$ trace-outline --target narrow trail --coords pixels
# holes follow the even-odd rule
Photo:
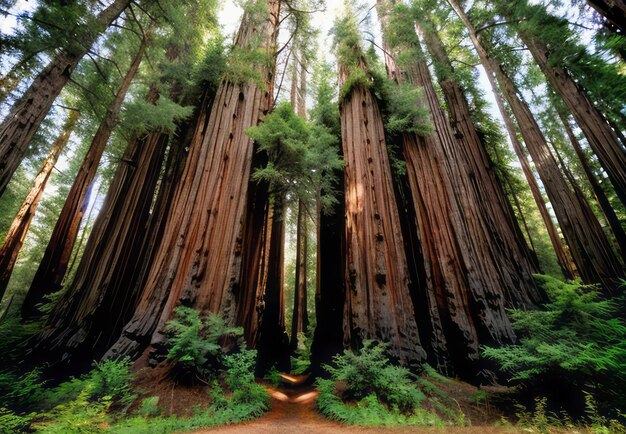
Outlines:
[[[247,423],[210,429],[203,429],[192,432],[196,434],[211,433],[246,434],[258,434],[262,433],[283,434],[354,433],[373,433],[386,432],[402,434],[407,433],[435,433],[472,434],[509,433],[518,431],[488,426],[462,427],[427,428],[410,427],[398,428],[347,426],[326,419],[315,410],[315,401],[318,394],[313,387],[305,384],[307,376],[294,376],[282,374],[284,385],[278,388],[268,388],[268,392],[272,398],[270,410],[263,416]]]

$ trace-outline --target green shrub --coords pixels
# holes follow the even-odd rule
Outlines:
[[[344,395],[347,400],[360,400],[374,393],[383,402],[404,411],[417,407],[425,397],[412,380],[412,375],[407,369],[392,365],[385,353],[388,346],[381,344],[377,344],[372,341],[365,341],[363,347],[359,353],[355,353],[349,350],[345,351],[343,355],[336,355],[333,360],[336,367],[327,365],[323,367],[331,374],[335,381],[344,382],[347,386]]]
[[[45,392],[40,370],[35,369],[20,376],[14,372],[8,371],[0,371],[0,407],[9,407],[13,409],[23,409],[32,405],[43,399]]]
[[[159,396],[154,396],[152,397],[144,398],[141,402],[141,404],[137,411],[138,415],[146,417],[156,417],[161,413],[161,409],[158,405],[159,401]]]
[[[34,416],[35,413],[24,416],[17,415],[9,410],[4,408],[0,408],[0,434],[4,434],[21,432],[25,431]]]
[[[566,283],[547,276],[537,276],[537,280],[546,290],[551,300],[540,309],[528,311],[511,311],[511,317],[514,328],[519,338],[519,344],[496,348],[484,348],[484,355],[499,364],[502,369],[510,374],[511,381],[526,387],[542,387],[557,391],[566,389],[580,393],[587,391],[617,406],[623,406],[626,383],[626,328],[623,318],[619,318],[619,300],[604,299],[595,287]],[[585,402],[580,395],[578,402]]]
[[[269,408],[269,396],[264,387],[255,382],[254,371],[256,360],[256,350],[243,349],[239,352],[225,357],[224,362],[226,369],[226,382],[227,386],[232,393],[232,401],[235,405],[242,404],[251,404],[255,407],[254,413],[260,415]]]
[[[90,401],[88,391],[83,391],[73,400],[58,405],[48,412],[44,413],[41,417],[43,420],[32,425],[36,432],[50,434],[75,434],[97,433],[102,430],[102,426],[109,421],[109,417],[107,413],[111,404],[110,398],[106,397],[96,401]]]
[[[198,311],[184,306],[176,307],[174,318],[166,324],[165,331],[168,336],[168,344],[169,348],[167,357],[171,362],[185,377],[196,378],[210,378],[217,369],[221,360],[221,339],[227,337],[240,338],[244,331],[239,327],[229,327],[220,316],[213,314],[201,317]]]
[[[214,379],[210,393],[212,404],[208,409],[197,409],[192,418],[182,418],[174,416],[163,418],[150,418],[143,414],[139,416],[122,420],[111,426],[110,431],[114,433],[155,434],[190,431],[196,429],[244,422],[260,416],[268,410],[270,398],[264,388],[255,382],[254,373],[254,368],[256,361],[256,351],[244,349],[240,352],[224,357],[223,363],[226,368],[225,379],[227,388],[231,393],[228,397],[217,381]],[[157,403],[151,403],[147,407],[154,407]]]
[[[357,353],[347,350],[341,355],[335,356],[333,360],[335,366],[324,366],[330,375],[331,379],[318,379],[317,388],[320,393],[317,400],[317,405],[320,412],[331,419],[338,420],[348,424],[380,426],[405,425],[422,425],[426,426],[446,424],[436,412],[426,410],[423,406],[426,402],[427,396],[420,388],[423,384],[445,396],[433,383],[413,376],[407,369],[392,365],[385,353],[386,345],[376,344],[372,341],[365,341],[362,349]],[[446,415],[451,415],[457,422],[460,417],[447,407],[442,400],[434,394],[428,400],[429,405]]]
[[[279,386],[282,381],[282,379],[281,372],[274,366],[272,366],[272,368],[268,370],[263,378],[268,382],[275,387]]]
[[[132,388],[132,383],[134,376],[131,370],[132,364],[128,358],[120,360],[109,360],[102,362],[94,362],[92,371],[78,378],[73,378],[46,392],[45,398],[49,405],[56,405],[77,399],[82,393],[91,401],[96,401],[105,397],[114,406],[124,411],[133,403],[136,398]]]
[[[298,346],[295,352],[295,356],[292,356],[291,359],[292,373],[296,375],[300,375],[305,373],[310,369],[311,349],[312,339],[304,333],[298,333]]]

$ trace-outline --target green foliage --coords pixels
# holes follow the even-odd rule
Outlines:
[[[235,406],[242,405],[248,405],[255,409],[255,415],[257,416],[261,414],[269,408],[269,396],[263,387],[255,382],[254,375],[257,351],[243,348],[240,352],[225,356],[224,363],[227,372],[226,381],[228,388],[232,393],[230,400]]]
[[[43,421],[34,423],[32,426],[37,433],[56,434],[74,434],[97,433],[102,431],[101,426],[110,420],[107,412],[111,404],[110,397],[105,397],[96,401],[89,400],[89,392],[85,390],[80,393],[76,399],[60,404],[42,415]]]
[[[269,161],[266,167],[258,169],[252,174],[252,179],[256,181],[263,181],[269,184],[271,190],[275,192],[292,190],[297,192],[303,184],[302,180],[306,178],[305,160],[310,132],[309,128],[305,121],[296,115],[290,103],[282,102],[269,115],[265,117],[261,125],[248,128],[246,132],[258,145],[258,152],[263,152],[267,154]],[[304,196],[304,192],[300,191],[300,196]]]
[[[220,339],[227,337],[238,338],[242,336],[243,332],[241,328],[227,326],[224,320],[219,315],[211,314],[201,317],[199,312],[189,307],[180,306],[176,308],[174,318],[167,323],[164,330],[169,337],[168,342],[169,347],[167,357],[173,365],[181,371],[184,376],[201,377],[207,378],[211,377],[221,360],[221,348]]]
[[[282,381],[282,377],[280,371],[274,366],[272,366],[265,374],[263,378],[273,386],[275,387],[279,386]]]
[[[20,375],[8,370],[0,371],[0,407],[9,407],[15,409],[25,409],[31,404],[41,400],[45,394],[45,390],[42,383],[40,370],[36,369]]]
[[[398,134],[406,132],[412,132],[419,135],[426,135],[432,133],[432,127],[429,116],[429,112],[421,102],[423,99],[423,89],[406,84],[398,85],[387,79],[388,90],[386,95],[388,99],[386,103],[387,111],[388,112],[385,120],[385,130],[390,134]]]
[[[23,432],[26,430],[31,421],[35,413],[24,416],[20,416],[4,408],[0,407],[0,433],[4,434]]]
[[[348,350],[342,355],[338,355],[333,358],[334,366],[326,365],[324,367],[335,381],[345,382],[347,386],[344,395],[348,400],[360,400],[374,393],[383,402],[404,411],[416,407],[424,398],[423,393],[418,389],[410,378],[411,374],[407,369],[392,365],[386,355],[387,346],[370,341],[365,341],[362,349],[357,353]]]
[[[162,96],[155,104],[151,104],[144,99],[137,100],[127,105],[124,112],[124,122],[134,134],[144,134],[154,130],[170,133],[174,132],[178,122],[187,118],[192,115],[193,107],[183,107],[177,104],[168,98]]]
[[[541,309],[526,311],[511,311],[511,317],[514,328],[519,337],[519,344],[497,348],[489,347],[484,349],[484,356],[498,363],[503,370],[509,373],[513,382],[531,384],[546,382],[568,384],[581,391],[593,391],[594,395],[620,402],[624,401],[623,391],[626,384],[626,327],[617,310],[623,301],[602,298],[596,288],[572,283],[565,283],[549,276],[537,276],[537,282],[544,287],[551,300]]]
[[[155,396],[151,397],[145,398],[141,401],[141,406],[137,409],[137,415],[145,417],[155,417],[160,415],[161,411],[160,407],[158,406],[159,400],[159,396]]]
[[[407,425],[442,426],[448,423],[438,415],[442,414],[447,418],[463,423],[463,414],[449,408],[451,401],[442,390],[437,387],[435,383],[448,381],[434,372],[431,368],[425,367],[424,376],[420,378],[414,377],[407,369],[392,365],[385,353],[387,346],[366,340],[362,349],[357,353],[347,350],[341,355],[336,355],[333,360],[334,366],[323,366],[330,375],[330,379],[318,379],[317,388],[320,393],[317,402],[318,408],[325,416],[348,424],[380,426]],[[436,411],[427,410],[426,405]]]
[[[297,375],[301,375],[308,371],[310,367],[311,355],[311,351],[312,339],[304,333],[300,333],[298,336],[298,346],[295,352],[295,356],[292,356],[291,359],[292,373]],[[310,326],[311,331],[310,335],[312,336],[312,329]]]

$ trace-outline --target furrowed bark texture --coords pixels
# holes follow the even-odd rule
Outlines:
[[[503,98],[498,89],[493,73],[487,68],[487,76],[495,98],[500,113],[504,121],[505,126],[513,147],[515,153],[519,161],[528,184],[547,231],[556,256],[557,262],[565,279],[574,279],[577,275],[575,267],[570,258],[553,222],[532,169],[523,150],[522,145],[517,135],[515,124],[504,104]]]
[[[0,196],[2,195],[8,183],[23,159],[32,138],[50,109],[54,101],[70,78],[72,72],[99,36],[122,12],[129,4],[131,0],[115,0],[95,18],[95,23],[90,28],[85,30],[82,40],[76,42],[72,51],[64,50],[54,57],[50,62],[38,75],[20,99],[16,101],[11,110],[0,126]]]
[[[49,362],[58,358],[69,364],[71,356],[86,362],[100,356],[111,344],[110,339],[116,338],[132,312],[137,300],[136,278],[142,267],[143,253],[141,247],[148,234],[150,212],[169,138],[168,134],[154,132],[141,139],[134,140],[127,150],[118,168],[91,233],[74,279],[67,291],[55,307],[39,336],[40,341],[39,350],[45,350]]]
[[[425,32],[420,32],[433,58],[440,66],[434,70],[438,71],[438,80],[446,102],[458,149],[462,150],[466,162],[465,169],[475,192],[475,197],[480,201],[483,216],[487,222],[487,228],[491,228],[490,238],[494,240],[496,245],[502,245],[502,255],[507,256],[513,251],[518,262],[514,260],[511,264],[517,269],[512,272],[519,274],[527,283],[533,302],[541,302],[540,296],[531,282],[532,274],[538,272],[533,255],[527,245],[516,217],[504,191],[503,187],[494,170],[494,166],[472,120],[469,104],[465,95],[454,77],[454,69],[435,27],[429,26]]]
[[[0,250],[0,299],[1,301],[7,287],[20,250],[22,246],[44,191],[45,187],[59,156],[62,152],[69,140],[71,134],[78,120],[80,113],[76,111],[72,111],[69,115],[62,129],[61,133],[54,143],[51,150],[38,173],[28,194],[24,200],[6,235],[4,242]]]
[[[422,57],[408,65],[398,66],[390,55],[385,58],[388,76],[424,89],[424,98],[422,102],[431,112],[433,132],[424,136],[408,133],[403,136],[403,150],[407,166],[407,174],[417,218],[425,266],[428,307],[433,322],[430,342],[440,360],[450,359],[454,364],[452,368],[470,379],[489,374],[480,370],[478,348],[479,344],[512,342],[515,338],[505,310],[506,300],[512,305],[530,305],[529,291],[535,288],[527,283],[528,276],[504,276],[505,272],[516,268],[500,259],[501,251],[497,248],[481,212],[466,165],[467,161],[453,138],[450,127],[439,103],[427,65]],[[416,35],[410,47],[396,47],[422,52]],[[383,30],[387,26],[384,10],[378,15],[383,17]],[[387,53],[400,52],[388,48]],[[378,2],[380,11],[385,2]]]
[[[144,37],[112,103],[108,106],[72,186],[51,236],[50,241],[22,306],[22,318],[36,318],[40,316],[37,306],[43,301],[44,297],[61,289],[62,284],[78,232],[83,215],[89,202],[90,194],[97,171],[99,163],[107,143],[115,127],[119,123],[118,115],[128,90],[141,62],[146,46],[147,41]]]
[[[595,106],[587,93],[574,79],[569,72],[550,61],[548,47],[541,41],[525,32],[518,32],[521,38],[529,49],[535,60],[550,83],[561,97],[572,114],[577,124],[581,129],[601,165],[606,172],[621,202],[626,206],[626,150],[620,142],[616,134],[600,111]]]
[[[346,248],[346,294],[344,314],[344,342],[349,347],[358,348],[364,339],[377,339],[390,344],[389,352],[404,364],[416,364],[425,360],[426,355],[421,345],[411,298],[409,292],[409,275],[385,139],[381,114],[371,91],[357,85],[340,104],[342,139],[345,162]],[[345,65],[340,65],[339,81],[342,86],[346,81],[350,71]],[[364,62],[358,67],[366,68]]]
[[[468,29],[473,43],[488,73],[495,74],[501,90],[516,118],[526,145],[541,178],[574,261],[583,280],[587,283],[604,283],[610,288],[615,287],[615,280],[624,275],[620,264],[598,220],[583,196],[572,190],[561,173],[556,161],[550,151],[547,143],[527,104],[518,96],[515,84],[489,56],[479,40],[471,23],[456,0],[448,0]]]
[[[589,164],[588,158],[574,133],[567,117],[560,115],[567,135],[579,159],[582,168],[592,188],[595,197],[613,233],[624,263],[626,263],[626,234],[616,213],[598,180],[592,170]]]
[[[270,59],[270,66],[262,68],[264,88],[255,83],[238,83],[225,78],[219,87],[206,129],[201,119],[191,144],[186,166],[164,232],[164,239],[155,256],[138,305],[133,317],[125,327],[121,337],[107,353],[107,357],[135,354],[150,342],[157,344],[163,341],[162,327],[171,316],[173,310],[181,301],[202,311],[223,312],[234,321],[237,307],[242,302],[232,290],[239,287],[240,267],[241,263],[239,246],[243,225],[253,151],[252,141],[245,133],[245,129],[258,123],[271,107],[273,84],[275,49],[280,7],[279,0],[270,0],[262,23],[253,23],[249,15],[245,14],[235,42],[238,48],[250,49],[256,37],[260,37],[265,51]]]

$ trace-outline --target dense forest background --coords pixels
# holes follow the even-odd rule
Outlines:
[[[463,424],[454,408],[434,391],[450,377],[479,387],[508,386],[508,401],[498,410],[510,416],[512,401],[525,408],[513,418],[541,431],[542,426],[585,426],[598,432],[621,432],[626,402],[626,299],[626,5],[621,1],[546,0],[536,1],[393,0],[329,2],[318,0],[251,0],[222,5],[212,0],[174,1],[148,0],[0,0],[0,431],[83,432],[81,426],[125,432],[167,432],[243,421],[263,414],[271,401],[254,378],[280,382],[280,373],[304,375],[320,394],[316,406],[325,416],[354,424]],[[192,419],[170,408],[166,418],[156,406],[164,383],[210,390],[210,398]],[[149,392],[136,392],[137,382],[148,385]]]

